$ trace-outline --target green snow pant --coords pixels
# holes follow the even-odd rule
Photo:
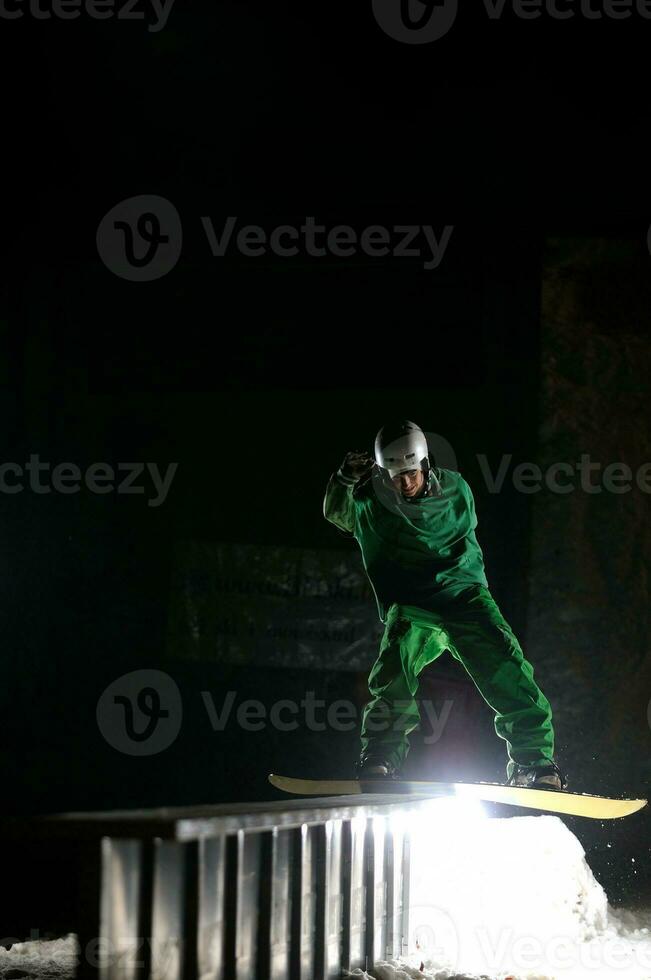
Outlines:
[[[515,635],[486,586],[471,587],[433,611],[414,606],[393,604],[389,607],[378,658],[369,675],[369,690],[373,698],[365,707],[362,722],[362,757],[387,761],[400,768],[409,750],[408,734],[418,726],[420,719],[416,696],[419,673],[447,649],[464,667],[484,699],[495,712],[495,729],[498,736],[506,741],[508,756],[507,779],[517,764],[536,765],[553,758],[554,740],[550,705],[534,680],[532,666],[525,658]]]

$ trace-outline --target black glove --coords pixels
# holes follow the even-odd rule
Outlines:
[[[345,479],[357,481],[367,475],[375,464],[374,458],[368,453],[364,451],[352,451],[347,453],[342,463],[339,471]]]

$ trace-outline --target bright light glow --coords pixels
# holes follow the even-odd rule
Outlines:
[[[484,806],[480,800],[470,798],[464,799],[453,796],[449,796],[438,799],[430,800],[427,809],[427,822],[431,831],[431,824],[434,819],[438,826],[456,834],[479,830],[487,816]]]
[[[429,801],[418,809],[390,818],[394,831],[408,832],[411,840],[409,954],[401,965],[415,971],[423,961],[425,975],[439,980],[460,975],[543,980],[647,980],[651,977],[651,922],[610,908],[605,892],[588,867],[581,843],[557,816],[539,816],[488,819],[480,802],[450,797]],[[404,975],[395,963],[380,967],[375,975],[383,980]]]
[[[428,840],[432,838],[432,830],[435,825],[438,832],[445,832],[448,838],[452,835],[480,832],[481,825],[486,818],[486,811],[481,801],[474,799],[462,799],[450,796],[425,801],[415,810],[406,809],[391,815],[390,820],[393,831],[409,832],[413,842],[418,840],[418,847],[426,847]]]

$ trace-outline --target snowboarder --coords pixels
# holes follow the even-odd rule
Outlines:
[[[375,458],[363,451],[348,452],[338,470],[329,478],[324,501],[324,517],[358,542],[384,628],[377,659],[367,681],[372,698],[363,711],[361,738],[362,748],[357,775],[369,778],[397,778],[409,748],[408,736],[421,721],[416,700],[419,673],[447,649],[461,663],[495,714],[495,731],[507,743],[507,780],[510,785],[564,789],[568,783],[554,759],[554,737],[550,704],[534,680],[533,669],[488,588],[482,552],[475,535],[477,521],[471,488],[459,472],[434,466],[423,429],[411,421],[402,421],[382,428],[375,439]]]

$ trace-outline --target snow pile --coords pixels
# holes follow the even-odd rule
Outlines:
[[[0,980],[21,980],[21,978],[38,978],[38,980],[70,980],[75,974],[78,951],[77,938],[71,934],[64,938],[45,941],[30,941],[14,944],[9,951],[0,946]]]
[[[477,976],[514,980],[588,980],[651,980],[651,923],[648,916],[640,917],[610,909],[605,892],[588,867],[581,843],[557,816],[533,816],[487,820],[480,805],[448,799],[433,801],[426,815],[411,814],[412,846],[408,955],[402,961],[377,965],[373,975],[379,980],[396,980],[411,977],[457,978]]]

